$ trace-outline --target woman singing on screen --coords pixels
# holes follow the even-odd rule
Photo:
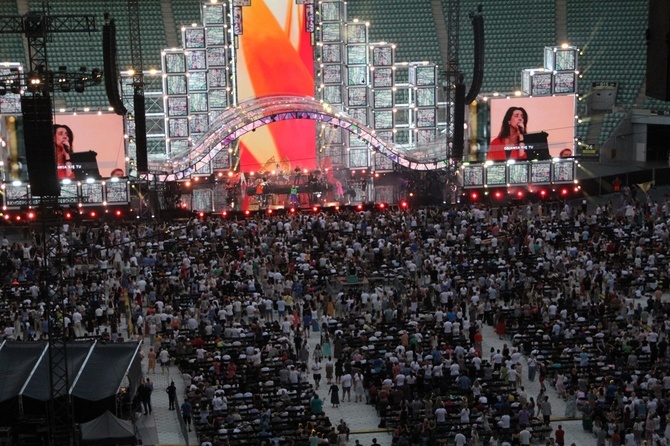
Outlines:
[[[56,158],[56,164],[58,172],[58,178],[63,179],[67,178],[74,179],[75,177],[70,160],[70,156],[73,152],[72,148],[73,140],[73,135],[72,131],[68,126],[59,124],[53,124],[53,130],[54,146]]]
[[[509,159],[526,159],[526,153],[524,149],[524,137],[528,120],[528,115],[525,109],[520,107],[510,107],[505,114],[502,123],[500,131],[497,137],[491,141],[487,156],[487,160],[502,161]]]

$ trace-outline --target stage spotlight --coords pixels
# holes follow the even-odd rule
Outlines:
[[[494,194],[495,198],[497,199],[501,199],[503,195],[504,194],[500,191],[496,191]]]
[[[547,192],[545,192],[547,191],[543,189],[540,191],[540,195],[542,198],[546,197]]]
[[[478,193],[476,192],[472,192],[470,195],[471,200],[476,202],[479,197]]]
[[[523,198],[524,194],[523,191],[518,191],[517,193],[517,197],[519,198]]]
[[[80,72],[74,82],[74,90],[78,93],[83,93],[85,89],[85,84],[88,79],[87,71],[86,67],[82,66],[81,68],[80,66]]]
[[[318,212],[319,208],[317,206],[313,206],[312,210],[314,211],[312,212]]]
[[[122,212],[120,210],[116,210],[115,214],[117,217],[121,217],[122,216]]]
[[[97,214],[95,211],[91,211],[90,213],[90,217],[93,218],[94,218],[98,215]]]
[[[561,195],[563,196],[567,196],[569,192],[567,188],[563,188],[562,190],[561,188]]]
[[[94,85],[100,85],[102,81],[102,73],[100,68],[93,68],[91,75]]]
[[[400,203],[400,207],[403,209],[407,209],[409,207],[409,203],[405,200],[402,200]]]
[[[222,212],[222,217],[223,217],[225,218],[228,214],[229,213],[225,210],[223,211]]]
[[[83,93],[85,90],[85,85],[83,79],[84,78],[78,77],[74,82],[74,88],[75,92],[79,93]]]
[[[297,210],[293,207],[290,208],[290,213],[295,213],[296,211]]]
[[[250,211],[249,210],[245,210],[244,212],[245,216],[249,216],[250,215]]]
[[[35,215],[34,212],[29,212],[27,215],[30,220],[34,219]]]
[[[67,70],[67,66],[59,66],[58,70],[56,73],[56,82],[62,92],[69,92],[71,89],[71,84],[68,77]]]
[[[42,83],[42,78],[41,74],[35,71],[32,72],[28,74],[28,90],[32,92],[36,92],[41,89]]]
[[[362,211],[363,210],[363,206],[362,204],[358,204],[356,207],[358,211]]]
[[[385,210],[386,208],[386,204],[384,203],[379,203],[378,206],[380,210]]]
[[[9,87],[12,94],[21,94],[21,81],[20,83],[21,77],[18,68],[10,68],[10,78],[6,82]]]

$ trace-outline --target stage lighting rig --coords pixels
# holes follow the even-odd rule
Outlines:
[[[50,70],[46,70],[40,66],[35,70],[25,73],[19,69],[13,68],[0,73],[0,96],[9,92],[15,94],[20,94],[25,91],[36,93],[46,91],[52,92],[57,91],[65,93],[70,92],[74,86],[76,92],[83,93],[87,87],[98,85],[102,82],[102,71],[98,68],[93,68],[90,72],[86,67],[82,67],[77,71],[68,71],[67,66],[60,66],[56,72]]]

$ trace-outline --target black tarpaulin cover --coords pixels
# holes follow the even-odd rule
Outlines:
[[[83,444],[93,444],[97,445],[106,444],[135,444],[136,440],[133,426],[131,421],[123,420],[117,417],[107,410],[106,412],[91,421],[80,425]]]
[[[89,401],[98,401],[114,396],[122,383],[127,371],[132,395],[139,384],[141,377],[141,358],[136,354],[138,343],[105,343],[89,341],[91,342],[71,342],[66,346],[69,382],[72,396]],[[51,397],[49,374],[49,356],[46,342],[5,342],[0,349],[0,403],[19,396],[47,402]]]

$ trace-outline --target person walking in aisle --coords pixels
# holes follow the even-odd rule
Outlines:
[[[548,396],[545,396],[540,408],[543,418],[544,424],[548,426],[550,423],[550,417],[552,412],[551,407]]]
[[[348,398],[349,403],[351,399],[351,391],[352,383],[353,379],[351,374],[349,373],[344,374],[341,379],[342,389],[342,399],[343,401],[345,397],[349,397]]]
[[[191,425],[192,407],[191,403],[187,400],[186,399],[182,405],[181,404],[182,417],[187,427],[189,432],[191,431]]]
[[[336,383],[332,383],[328,392],[329,395],[331,395],[331,404],[333,408],[339,407],[340,402],[339,395],[339,387]]]
[[[156,362],[157,356],[153,348],[150,348],[150,349],[147,355],[148,361],[148,368],[147,373],[155,373]]]
[[[145,416],[152,412],[151,401],[151,393],[153,390],[153,385],[149,379],[145,380],[147,381],[141,383],[138,390],[138,396]]]
[[[169,400],[169,410],[175,410],[176,408],[176,400],[177,392],[176,387],[174,381],[172,381],[166,390]]]

